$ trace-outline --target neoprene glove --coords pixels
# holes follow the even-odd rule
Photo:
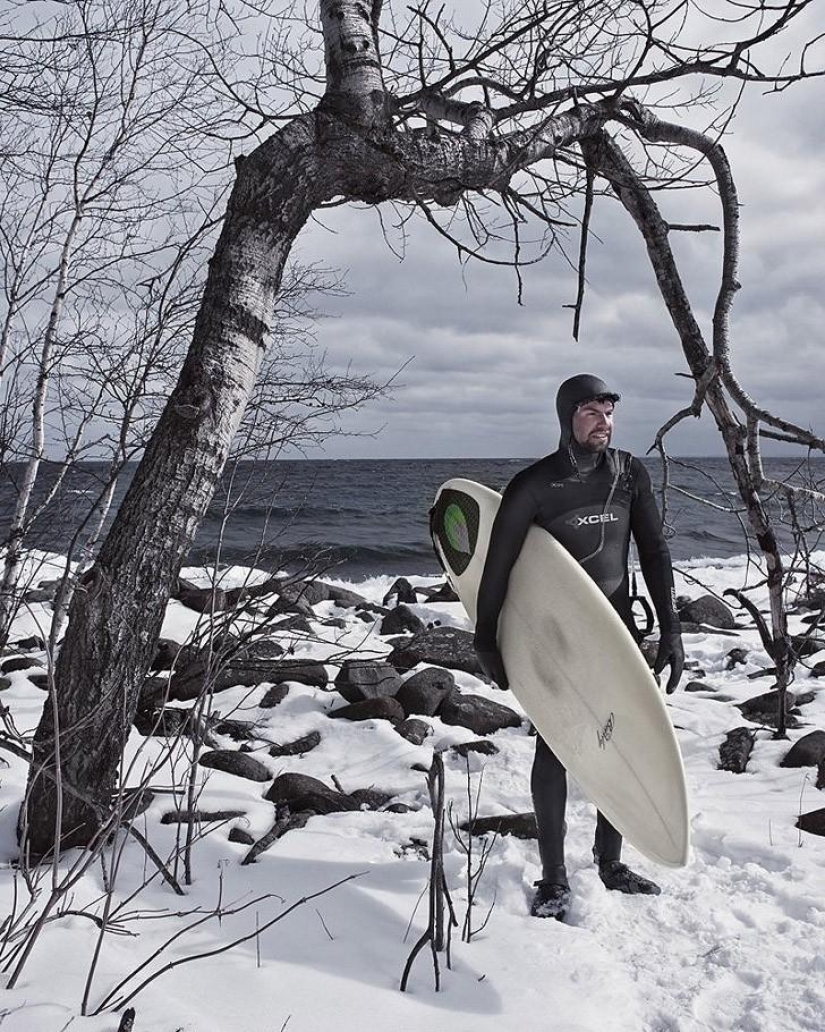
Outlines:
[[[653,669],[654,674],[658,676],[666,666],[670,664],[670,675],[666,685],[666,693],[671,694],[675,691],[684,668],[684,653],[680,630],[661,633],[658,650]]]
[[[508,690],[509,683],[501,654],[497,648],[475,644],[476,654],[483,671],[492,682],[501,690]]]

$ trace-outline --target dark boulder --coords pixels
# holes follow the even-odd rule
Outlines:
[[[384,597],[382,601],[383,606],[387,607],[394,598],[397,606],[403,603],[412,604],[417,603],[417,596],[416,591],[407,579],[402,577],[396,579],[391,587]]]
[[[738,705],[738,708],[745,718],[754,722],[767,724],[774,727],[777,725],[779,710],[779,694],[776,690],[753,697]],[[797,704],[797,699],[793,692],[787,691],[785,695],[785,714],[789,716]]]
[[[714,686],[705,681],[697,680],[691,680],[680,690],[691,693],[694,692],[706,692],[715,691]]]
[[[393,797],[393,794],[384,792],[370,788],[365,788],[356,790],[348,794],[350,799],[357,803],[359,809],[363,810],[378,811],[387,805]]]
[[[735,773],[744,773],[755,741],[755,735],[752,729],[741,727],[729,732],[720,746],[718,769]]]
[[[437,714],[443,702],[456,687],[454,675],[448,670],[437,667],[429,667],[417,672],[403,682],[395,696],[407,716],[418,715],[433,716]]]
[[[172,596],[186,607],[200,613],[221,612],[227,608],[227,595],[224,590],[216,586],[199,587],[179,576],[177,586]]]
[[[168,707],[160,709],[145,708],[137,710],[133,724],[138,733],[146,737],[159,737],[174,738],[191,733],[191,710]]]
[[[202,648],[184,647],[179,653],[176,666],[169,683],[169,697],[174,700],[185,701],[197,698],[206,687],[215,693],[237,686],[254,686],[264,682],[277,683],[278,658],[283,652],[283,648],[277,642],[262,640],[254,643],[244,644],[231,643],[225,650],[216,651],[207,647]]]
[[[18,656],[7,659],[0,664],[0,672],[6,674],[35,668],[43,670],[41,660],[27,656]]]
[[[413,717],[402,721],[396,725],[396,731],[404,738],[415,745],[422,745],[427,738],[433,734],[433,728],[427,722]]]
[[[796,822],[796,827],[809,833],[821,836],[825,836],[825,808],[823,808],[800,815]]]
[[[819,652],[825,649],[825,639],[804,635],[792,635],[791,638],[793,649],[796,655],[801,658],[806,658]]]
[[[737,647],[730,650],[725,657],[725,670],[729,671],[740,665],[746,665],[749,654],[749,649],[742,647]]]
[[[197,810],[193,811],[181,810],[168,811],[161,816],[160,824],[169,825],[188,823],[205,823],[224,822],[229,820],[246,816],[246,811],[240,810],[206,811]]]
[[[282,744],[273,744],[269,750],[269,756],[276,757],[302,755],[317,747],[321,742],[321,734],[317,730],[311,732],[307,735],[288,743]]]
[[[679,610],[680,619],[685,622],[693,624],[710,626],[725,629],[734,629],[736,626],[733,614],[729,607],[723,602],[711,595],[704,595],[683,605]]]
[[[452,752],[461,757],[467,758],[470,754],[495,755],[499,752],[498,748],[493,742],[486,739],[473,741],[452,746]]]
[[[268,689],[258,704],[259,708],[273,708],[277,706],[285,700],[289,693],[289,687],[284,684],[277,684]]]
[[[344,661],[334,683],[337,691],[350,703],[386,696],[394,696],[401,686],[402,680],[395,668],[385,661],[379,660],[364,660],[355,659]]]
[[[446,580],[442,585],[432,589],[421,589],[423,594],[425,594],[429,603],[459,602],[460,600],[458,596],[452,587]]]
[[[230,831],[228,837],[229,841],[248,846],[253,845],[255,841],[254,837],[246,830],[236,824]]]
[[[791,768],[818,766],[825,758],[825,731],[816,730],[805,735],[796,742],[782,760],[779,766]]]
[[[303,811],[310,811],[316,814],[326,814],[338,812],[353,811],[360,809],[359,804],[348,795],[341,792],[310,776],[298,773],[286,773],[277,777],[265,795],[267,800],[276,804],[288,806],[293,814]]]
[[[480,736],[491,734],[504,728],[521,726],[522,719],[515,711],[506,706],[477,695],[463,694],[456,689],[443,701],[439,714],[443,722],[449,725],[460,726],[467,728]]]
[[[399,604],[383,618],[379,634],[384,635],[394,635],[406,632],[417,634],[427,629],[422,620],[405,605]]]
[[[267,680],[273,684],[292,682],[311,687],[324,688],[328,686],[329,678],[325,664],[317,659],[280,659],[269,668]]]
[[[407,641],[396,646],[388,657],[388,661],[397,669],[403,672],[410,670],[421,663],[469,673],[479,677],[484,676],[473,646],[473,636],[470,632],[451,627],[433,627],[417,634]]]
[[[4,691],[8,689],[12,686],[11,680],[7,677],[0,677],[0,692]]]
[[[820,661],[814,665],[811,669],[811,676],[816,678],[825,677],[825,661]]]
[[[388,696],[382,696],[362,700],[333,710],[328,712],[328,717],[334,719],[344,719],[352,721],[360,721],[374,719],[386,719],[392,723],[397,724],[404,720],[405,715],[403,709],[396,699]]]
[[[369,608],[373,605],[363,596],[349,589],[327,583],[328,596],[329,600],[333,601],[337,607],[352,608],[360,606]]]
[[[517,814],[507,814],[484,818],[476,818],[473,822],[468,821],[461,825],[461,830],[469,831],[474,835],[479,836],[487,834],[512,835],[517,838],[528,840],[537,839],[537,827],[534,812]]]
[[[274,629],[279,632],[288,632],[300,635],[304,634],[308,635],[313,633],[313,629],[306,616],[299,614],[293,614],[275,624]]]
[[[179,643],[171,639],[164,638],[160,638],[157,643],[154,656],[148,668],[152,671],[167,671],[172,670],[176,663],[178,656],[181,651],[182,647]]]
[[[42,651],[46,649],[46,643],[42,637],[36,635],[22,639],[19,639],[11,644],[16,649],[20,651]]]
[[[202,755],[199,760],[199,764],[204,767],[217,770],[256,782],[265,782],[271,780],[272,774],[265,765],[248,754],[234,750],[213,750]]]

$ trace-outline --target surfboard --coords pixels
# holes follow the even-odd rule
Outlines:
[[[587,795],[629,842],[648,858],[666,867],[685,866],[689,850],[689,815],[685,775],[679,746],[662,693],[635,641],[599,588],[564,547],[542,528],[531,526],[511,574],[499,621],[499,643],[511,689],[538,731]],[[475,623],[477,595],[500,495],[479,483],[457,477],[440,486],[432,512],[433,539],[438,556],[471,621]]]

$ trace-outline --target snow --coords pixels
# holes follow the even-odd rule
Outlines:
[[[257,707],[266,687],[231,689],[214,697],[222,716],[259,722],[254,754],[274,775],[289,770],[340,783],[346,791],[375,786],[411,807],[407,813],[359,812],[317,817],[279,840],[252,865],[240,865],[248,847],[227,840],[234,824],[259,837],[271,827],[274,807],[262,798],[267,787],[201,767],[201,810],[244,809],[246,817],[204,827],[194,851],[194,882],[180,898],[159,876],[136,840],[119,836],[112,848],[120,857],[114,889],[116,932],[107,932],[83,1017],[80,1008],[99,931],[87,914],[101,915],[105,887],[99,861],[82,871],[62,904],[69,913],[45,926],[16,985],[0,998],[1,1032],[115,1032],[127,997],[146,976],[176,962],[128,1001],[136,1009],[135,1032],[209,1032],[234,1028],[296,1032],[376,1030],[474,1032],[515,1028],[532,1032],[820,1032],[825,1026],[825,841],[796,829],[797,814],[823,806],[814,770],[778,766],[791,743],[760,729],[746,774],[717,771],[718,748],[728,730],[745,723],[735,704],[770,688],[771,678],[747,679],[769,664],[754,628],[730,636],[708,632],[685,635],[686,652],[717,691],[684,692],[683,688],[667,700],[684,756],[691,800],[693,852],[682,870],[659,869],[626,845],[624,859],[663,888],[659,897],[629,897],[604,891],[591,861],[594,809],[571,784],[567,853],[573,900],[566,924],[528,917],[532,883],[539,875],[535,842],[497,838],[479,888],[476,926],[493,903],[489,924],[468,945],[453,933],[451,971],[441,957],[441,991],[436,993],[429,950],[419,953],[406,994],[398,991],[403,965],[426,923],[428,863],[422,853],[433,833],[425,775],[435,748],[444,750],[447,797],[460,821],[468,810],[467,763],[448,749],[475,736],[429,717],[435,733],[420,747],[403,740],[385,721],[328,721],[326,711],[342,702],[338,694],[291,683],[287,700],[272,710]],[[470,756],[471,792],[481,782],[481,815],[528,811],[533,742],[524,726],[496,733],[497,756]],[[159,819],[175,807],[172,785],[186,765],[181,749],[134,733],[127,752],[128,784],[149,769],[156,797],[137,825],[161,856],[170,857],[184,831]],[[24,761],[4,751],[0,759],[0,916],[28,898],[16,869],[15,823],[27,776]],[[342,631],[315,623],[316,639],[285,638],[296,654],[326,661],[331,678],[348,650],[379,657],[391,647],[349,610],[335,609],[348,622]],[[743,559],[682,563],[676,591],[693,596],[759,582]],[[23,733],[35,728],[45,695],[19,670],[0,698]],[[466,859],[447,828],[444,869],[460,922],[466,910]],[[162,634],[182,642],[204,619],[171,601]],[[318,728],[323,744],[301,757],[271,758],[268,743],[290,741]],[[36,603],[19,616],[12,640],[48,630],[49,607]],[[825,724],[825,696],[820,692],[788,735],[792,741]],[[422,620],[467,627],[459,604],[413,606]],[[518,708],[517,703],[467,674],[455,675],[460,687]],[[385,576],[346,586],[379,603],[395,577]],[[238,568],[221,572],[223,588],[264,575]],[[740,644],[750,650],[745,664],[726,670],[725,655]],[[794,690],[817,690],[817,680],[800,666]],[[53,872],[43,870],[39,906],[47,896]],[[83,858],[73,851],[60,864],[63,873]],[[191,569],[182,575],[205,584],[206,571]],[[322,603],[315,614],[332,615],[332,604]],[[764,608],[764,588],[749,593]],[[127,986],[104,1002],[124,977]],[[135,972],[165,944],[142,972]]]

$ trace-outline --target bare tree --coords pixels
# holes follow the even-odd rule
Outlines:
[[[791,0],[768,6],[758,0],[730,0],[705,15],[701,6],[674,0],[606,0],[585,5],[567,0],[488,5],[469,30],[428,4],[404,14],[354,0],[320,0],[320,35],[297,39],[287,15],[272,23],[270,65],[277,69],[272,102],[259,90],[224,82],[245,103],[245,119],[257,129],[281,118],[284,124],[237,163],[237,175],[214,254],[187,358],[111,530],[72,604],[69,629],[58,660],[59,713],[47,708],[37,732],[28,803],[31,849],[44,854],[55,846],[55,732],[68,727],[60,748],[62,784],[84,789],[62,798],[62,845],[85,843],[104,819],[113,793],[122,740],[109,732],[112,713],[132,715],[169,593],[218,482],[270,339],[285,266],[293,243],[312,214],[327,205],[354,201],[405,205],[454,241],[460,253],[519,268],[558,244],[558,221],[575,215],[573,198],[591,195],[594,180],[605,179],[638,224],[695,382],[694,408],[709,405],[726,443],[755,534],[769,557],[771,582],[781,583],[778,553],[762,502],[756,444],[759,425],[776,425],[739,387],[730,366],[726,319],[735,287],[736,209],[733,182],[713,125],[706,134],[657,117],[657,102],[675,108],[670,96],[678,86],[683,108],[697,98],[706,103],[724,79],[781,89],[810,74],[807,49],[773,69],[758,57],[764,45],[810,13],[811,0]],[[725,255],[711,347],[706,344],[672,260],[668,224],[653,203],[648,172],[667,185],[677,174],[631,163],[640,142],[709,162],[723,204]],[[786,669],[785,629],[779,614],[774,620],[777,666]],[[531,256],[521,241],[525,225],[540,225],[544,236]],[[784,423],[781,433],[820,449],[822,440]],[[282,106],[284,87],[297,91],[290,118]]]

